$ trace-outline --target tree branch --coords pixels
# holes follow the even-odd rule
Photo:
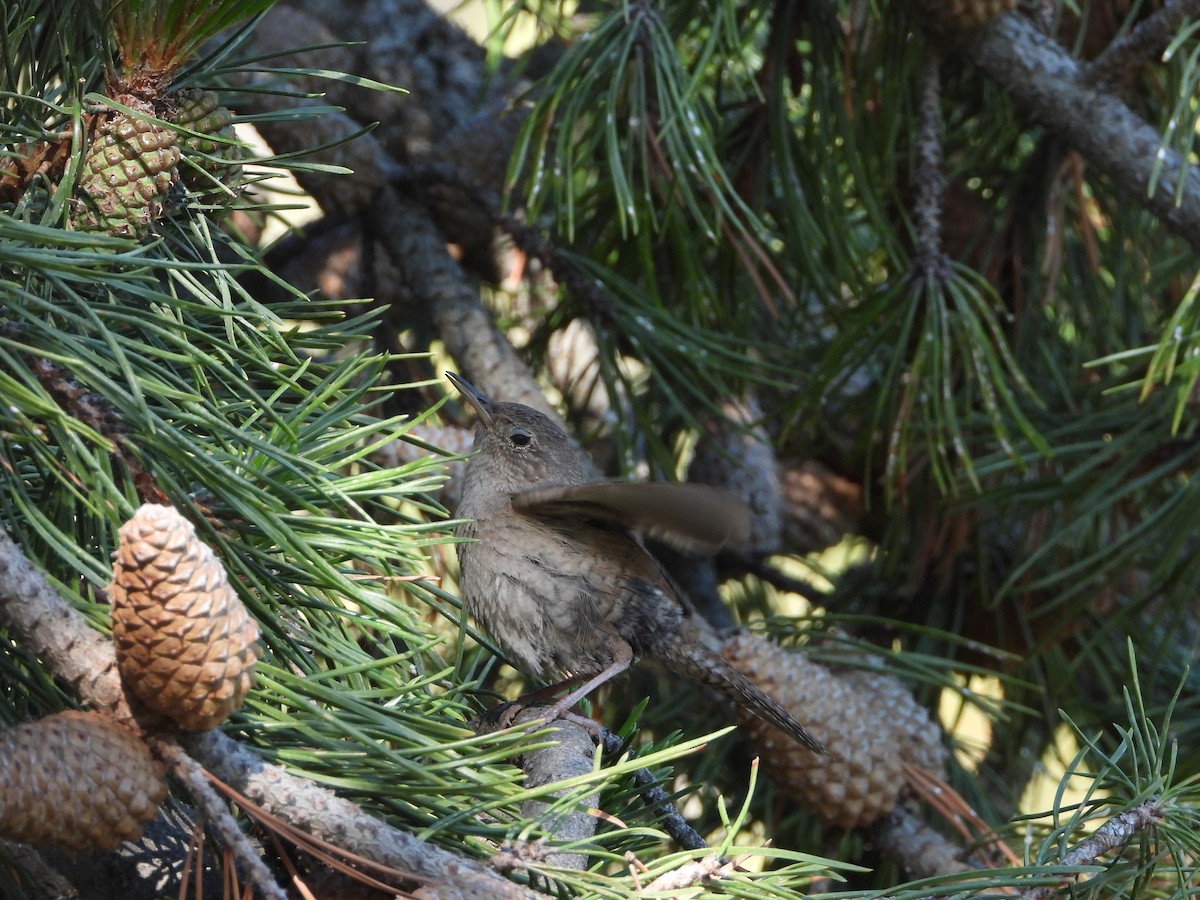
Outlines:
[[[480,864],[420,840],[381,821],[333,793],[264,760],[218,731],[186,737],[181,742],[189,754],[217,777],[280,819],[359,855],[436,881],[442,898],[482,896],[519,900],[537,895],[509,881]],[[49,671],[70,685],[85,704],[110,710],[121,719],[132,718],[117,669],[112,643],[94,630],[51,586],[5,531],[0,530],[0,624],[43,660]]]
[[[121,720],[134,720],[131,702],[117,672],[115,654],[111,642],[89,627],[80,615],[61,598],[42,573],[35,568],[5,530],[0,529],[0,623],[44,662],[48,670],[86,704],[94,708],[108,711]]]
[[[479,290],[447,252],[445,239],[432,221],[426,208],[415,200],[385,186],[371,208],[372,230],[400,268],[403,280],[428,308],[450,355],[462,365],[470,379],[484,392],[511,402],[520,402],[538,409],[558,421],[558,414],[547,401],[531,372],[480,301]]]
[[[901,864],[912,878],[926,878],[966,872],[969,867],[963,858],[963,850],[944,835],[933,829],[919,817],[903,806],[898,806],[891,814],[871,826],[871,835],[883,854]]]
[[[252,884],[262,896],[271,900],[286,900],[286,894],[276,883],[272,874],[259,854],[239,828],[229,806],[206,779],[202,768],[196,760],[185,752],[179,744],[171,738],[156,736],[150,742],[152,749],[170,768],[173,775],[182,782],[195,800],[207,821],[242,866]]]
[[[1017,13],[1008,13],[998,16],[977,31],[970,49],[971,58],[1045,126],[1064,138],[1122,190],[1200,251],[1200,170],[1187,164],[1176,152],[1163,147],[1159,133],[1129,109],[1105,87],[1092,84],[1086,71],[1050,38],[1039,32],[1035,24]]]
[[[1061,858],[1061,865],[1080,866],[1095,864],[1101,855],[1107,852],[1123,848],[1135,834],[1161,821],[1162,809],[1157,799],[1152,799],[1111,819],[1103,825],[1090,837],[1080,843]],[[1057,892],[1057,888],[1043,885],[1021,893],[1021,900],[1051,900]]]
[[[1147,59],[1162,52],[1170,43],[1182,25],[1190,19],[1200,16],[1200,0],[1169,0],[1162,7],[1140,23],[1130,32],[1115,40],[1097,57],[1084,67],[1083,76],[1089,81],[1097,84],[1114,81],[1127,71]]]
[[[594,742],[583,726],[567,719],[561,719],[548,724],[554,745],[526,755],[519,761],[526,774],[526,787],[532,788],[592,773],[594,766]],[[580,841],[593,838],[598,820],[592,811],[599,803],[599,792],[592,792],[571,807],[546,821],[546,831],[561,841]],[[586,869],[589,855],[584,852],[555,852],[547,853],[546,859],[552,865],[580,870]],[[522,815],[541,820],[552,804],[544,800],[530,800],[522,804]],[[532,707],[518,714],[515,722],[528,724],[541,719],[547,711],[541,707]]]
[[[657,785],[649,770],[642,768],[633,773],[635,782],[639,787],[641,799],[646,805],[651,807],[659,814],[663,829],[685,850],[694,850],[707,848],[707,844],[701,835],[684,819],[663,789]],[[620,737],[607,729],[601,729],[604,753],[612,754],[621,752],[624,744]]]
[[[941,95],[940,71],[941,59],[938,53],[932,50],[927,53],[921,71],[915,188],[916,194],[913,205],[916,251],[914,263],[931,276],[943,276],[949,266],[942,242],[942,205],[947,183],[944,175],[940,101]]]

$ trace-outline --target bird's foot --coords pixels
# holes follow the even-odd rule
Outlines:
[[[555,721],[562,721],[577,725],[589,733],[596,742],[600,743],[603,739],[604,730],[600,723],[589,717],[575,712],[568,708],[560,708],[561,704],[557,704],[549,708],[542,718],[545,725]]]
[[[478,714],[469,721],[469,726],[479,734],[483,734],[503,730],[511,726],[516,718],[527,706],[519,697],[518,699],[506,702]]]
[[[472,719],[469,724],[477,733],[484,734],[506,729],[516,723],[519,717],[523,717],[528,726],[527,731],[533,732],[555,721],[569,722],[583,728],[598,742],[603,736],[603,727],[591,718],[575,712],[560,702],[550,706],[541,705],[536,697],[520,697],[483,712]]]

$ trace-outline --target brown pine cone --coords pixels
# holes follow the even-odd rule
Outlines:
[[[743,632],[733,636],[722,649],[725,657],[798,720],[830,751],[821,757],[801,747],[774,727],[746,714],[742,722],[761,751],[763,766],[782,788],[828,825],[848,828],[864,826],[890,813],[896,806],[906,784],[903,763],[940,767],[944,757],[937,728],[900,682],[881,672],[838,672],[810,660],[802,653],[785,649],[758,635]]]
[[[898,679],[879,669],[849,668],[834,668],[834,673],[865,697],[876,718],[888,722],[896,753],[904,760],[940,776],[945,771],[948,755],[939,723],[932,718],[926,708],[917,703],[908,687]]]
[[[140,738],[101,713],[71,711],[50,715],[41,720],[0,730],[0,838],[37,844],[51,844],[70,851],[110,849],[123,841],[139,838],[145,824],[154,820],[167,791],[162,767]]]
[[[187,731],[202,731],[215,728],[240,706],[253,684],[255,664],[260,655],[258,627],[229,584],[226,573],[209,548],[196,537],[193,526],[171,507],[145,504],[121,528],[109,593],[113,608],[113,629],[118,665],[124,684],[149,708],[170,718]]]

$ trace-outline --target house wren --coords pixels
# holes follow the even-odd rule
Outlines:
[[[682,546],[712,551],[748,532],[748,512],[732,494],[703,485],[589,482],[565,433],[547,416],[523,404],[491,401],[458,375],[447,375],[478,413],[474,456],[466,466],[457,516],[467,520],[455,533],[472,541],[458,544],[462,597],[467,610],[526,676],[572,690],[552,707],[548,718],[558,717],[600,685],[629,668],[636,654],[688,679],[715,688],[817,753],[825,751],[804,728],[720,655],[721,639],[687,604],[633,531],[650,533]]]

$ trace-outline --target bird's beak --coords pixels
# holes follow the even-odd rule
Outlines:
[[[451,382],[457,388],[476,411],[487,428],[491,429],[494,423],[491,413],[492,401],[472,385],[456,373],[447,371],[446,375]]]

